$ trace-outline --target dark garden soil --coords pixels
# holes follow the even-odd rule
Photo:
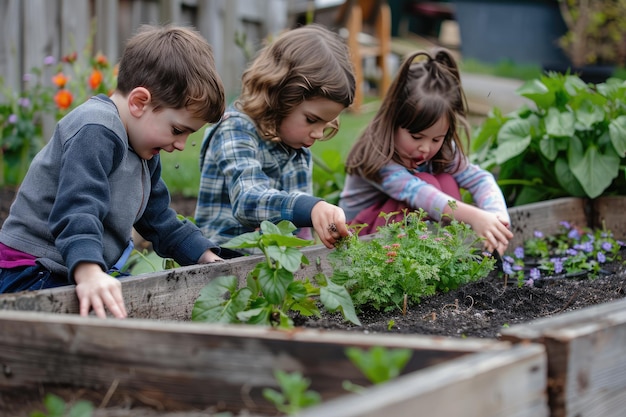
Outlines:
[[[552,279],[535,282],[533,287],[525,286],[519,287],[516,282],[506,282],[494,272],[485,279],[465,285],[456,290],[426,298],[420,304],[407,308],[406,314],[399,310],[389,313],[374,311],[363,311],[358,316],[363,326],[360,327],[344,322],[339,314],[325,315],[320,319],[304,319],[297,321],[298,325],[307,327],[375,333],[392,333],[434,335],[458,337],[498,338],[502,328],[602,303],[624,298],[626,294],[626,265],[617,263],[604,265],[607,273],[594,279],[583,277]],[[621,250],[621,256],[626,259],[626,250]]]
[[[355,326],[343,321],[338,314],[326,314],[320,319],[296,318],[296,324],[305,327],[376,333],[397,333],[435,335],[458,337],[497,338],[502,328],[622,298],[626,297],[626,265],[618,261],[604,265],[605,273],[594,279],[589,279],[585,276],[544,280],[536,282],[533,287],[526,286],[520,287],[513,281],[506,282],[495,272],[481,281],[468,284],[456,290],[424,299],[419,305],[408,307],[405,315],[400,309],[389,313],[365,311],[358,314],[363,326]],[[172,205],[179,214],[193,217],[196,199],[173,195]],[[0,225],[8,213],[9,202],[13,199],[13,191],[0,188]],[[621,256],[626,260],[626,250],[622,249]]]

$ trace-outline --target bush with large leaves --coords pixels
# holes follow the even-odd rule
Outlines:
[[[626,82],[615,79],[596,85],[584,83],[578,76],[549,73],[537,79],[528,81],[517,90],[517,94],[534,102],[534,107],[525,105],[510,114],[503,115],[499,109],[494,109],[476,132],[472,140],[472,160],[495,174],[510,207],[518,205],[567,196],[595,198],[604,195],[626,194]]]

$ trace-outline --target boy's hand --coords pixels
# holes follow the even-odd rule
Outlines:
[[[223,259],[216,254],[210,249],[207,249],[201,256],[198,261],[197,264],[202,264],[211,263],[219,261],[223,261]]]
[[[334,244],[342,237],[348,236],[350,233],[346,225],[346,220],[344,211],[339,207],[328,203],[324,201],[320,201],[312,208],[311,217],[313,226],[316,233],[324,245],[330,249],[334,248]]]
[[[96,315],[101,318],[106,318],[105,306],[109,310],[112,315],[117,318],[127,318],[127,313],[125,307],[121,289],[121,284],[119,280],[105,273],[99,265],[91,263],[81,263],[74,269],[74,278],[76,282],[76,293],[79,299],[80,313],[81,316],[87,316],[92,308]]]

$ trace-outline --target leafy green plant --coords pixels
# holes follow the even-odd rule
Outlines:
[[[84,400],[80,400],[71,405],[67,404],[63,399],[53,394],[47,394],[44,399],[44,404],[47,412],[36,411],[31,413],[29,417],[92,417],[94,408],[92,403]]]
[[[537,79],[526,82],[517,90],[518,94],[531,100],[535,104],[534,108],[525,105],[508,115],[503,115],[498,109],[494,109],[476,132],[472,140],[472,157],[475,162],[494,173],[510,207],[566,196],[595,198],[599,196],[623,193],[626,188],[626,83],[613,79],[595,86],[584,83],[578,76],[549,73]]]
[[[263,391],[263,396],[269,401],[281,412],[290,415],[296,414],[303,409],[321,403],[321,396],[316,392],[308,389],[311,383],[311,381],[298,372],[289,373],[279,370],[275,370],[274,375],[280,386],[281,392],[267,387]]]
[[[381,384],[398,377],[412,356],[412,350],[399,348],[395,349],[386,348],[381,346],[375,346],[367,350],[354,347],[345,348],[346,355],[349,359],[366,377],[372,384]]]
[[[214,279],[201,290],[192,310],[192,321],[198,321],[271,325],[283,328],[291,328],[295,325],[287,312],[296,311],[305,316],[320,315],[317,300],[321,302],[325,309],[331,312],[340,311],[345,319],[360,326],[351,298],[346,288],[333,282],[323,274],[317,274],[313,282],[308,279],[302,281],[294,279],[294,274],[302,264],[309,264],[308,260],[298,248],[312,244],[312,241],[300,239],[292,235],[296,228],[291,222],[283,220],[276,225],[268,221],[263,221],[259,231],[244,234],[232,239],[222,246],[229,248],[258,248],[265,256],[265,260],[258,263],[254,269],[247,274],[247,286],[240,288],[238,278],[234,276],[224,276]]]
[[[333,269],[332,277],[335,282],[344,284],[349,288],[355,307],[369,306],[377,310],[383,309],[389,311],[398,308],[402,309],[405,303],[419,303],[421,298],[433,294],[437,291],[449,291],[464,283],[480,279],[488,275],[495,265],[495,259],[481,251],[482,239],[478,237],[468,224],[459,222],[450,216],[444,216],[444,222],[431,223],[424,221],[427,215],[422,209],[415,212],[406,212],[403,221],[388,223],[379,229],[377,235],[372,239],[360,239],[356,233],[346,239],[328,257]],[[387,218],[392,215],[397,213],[386,214]]]

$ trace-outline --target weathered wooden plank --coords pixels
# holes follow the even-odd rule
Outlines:
[[[620,300],[571,312],[502,330],[502,339],[516,343],[537,342],[545,345],[548,358],[548,389],[552,416],[559,417],[592,416],[613,417],[623,416],[626,405],[626,341],[626,300]]]
[[[250,256],[213,264],[184,267],[160,272],[139,275],[120,279],[128,313],[130,318],[150,318],[162,320],[175,320],[184,321],[190,319],[194,302],[203,287],[214,278],[226,275],[234,275],[240,278],[241,285],[245,284],[245,277],[263,257],[259,256]],[[79,310],[74,285],[46,290],[0,295],[0,310],[38,311],[71,314],[77,314]],[[295,275],[300,278],[311,277],[320,272],[330,272],[330,267],[325,259],[329,251],[322,244],[302,249],[303,254],[309,259],[310,265],[304,265]]]
[[[368,389],[367,395],[341,397],[299,414],[300,417],[323,417],[327,416],[342,417],[401,417],[415,415],[427,415],[431,417],[448,417],[452,416],[475,417],[536,417],[548,415],[545,390],[546,378],[546,362],[543,346],[535,345],[516,346],[513,350],[486,353],[468,356],[401,377],[384,385]]]
[[[21,26],[19,20],[14,17],[19,15],[24,3],[19,0],[6,0],[0,3],[0,22],[2,29],[2,36],[0,38],[0,73],[5,85],[9,87],[14,91],[18,91],[21,83],[24,70],[21,64],[20,41]],[[0,93],[0,99],[3,99],[2,93]]]
[[[554,234],[559,231],[559,223],[562,221],[567,221],[578,226],[585,227],[589,225],[585,209],[586,199],[571,197],[557,199],[513,207],[508,209],[511,219],[511,229],[515,235],[509,245],[510,251],[519,246],[523,246],[525,240],[531,237],[536,230],[543,232],[545,235]]]
[[[597,198],[593,202],[593,223],[596,227],[601,228],[604,226],[613,233],[616,238],[621,239],[626,239],[626,196],[605,196]]]
[[[97,318],[32,312],[0,311],[0,368],[0,406],[9,407],[10,400],[24,393],[49,392],[70,387],[90,392],[93,400],[99,403],[112,385],[116,387],[110,402],[111,406],[128,398],[141,402],[142,397],[162,405],[163,409],[182,410],[219,405],[225,409],[236,410],[245,402],[247,408],[254,412],[269,412],[273,409],[262,397],[262,388],[277,386],[273,376],[274,370],[299,371],[312,380],[312,389],[320,393],[325,400],[345,394],[340,384],[346,379],[361,385],[367,385],[367,381],[345,356],[344,349],[350,346],[364,347],[379,346],[411,348],[415,353],[406,368],[406,374],[477,352],[495,353],[510,349],[510,344],[491,340],[438,338],[400,335],[368,335],[356,333],[303,329],[287,332],[257,326],[204,324],[149,320],[102,320]]]

